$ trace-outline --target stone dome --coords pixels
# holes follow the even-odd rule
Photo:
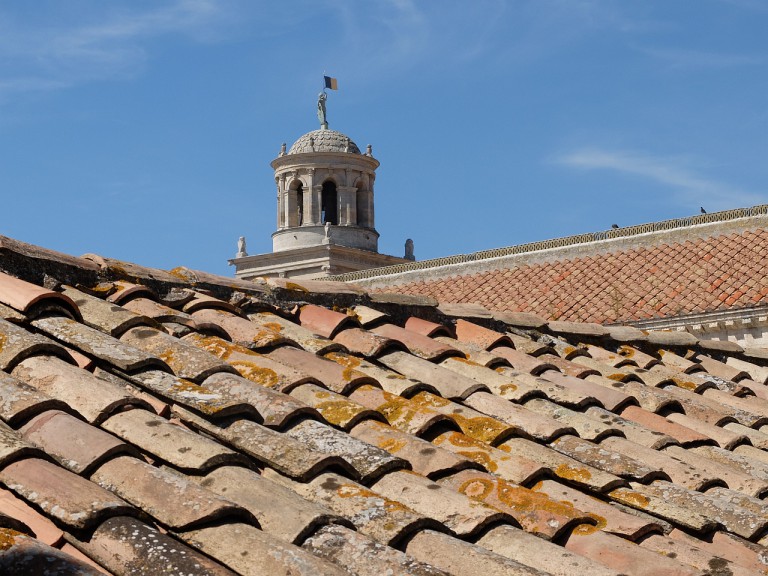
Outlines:
[[[287,154],[293,154],[317,152],[345,152],[357,154],[361,154],[357,145],[347,136],[337,131],[326,129],[320,129],[309,132],[300,137],[291,147]],[[310,141],[312,138],[314,141],[314,150]]]

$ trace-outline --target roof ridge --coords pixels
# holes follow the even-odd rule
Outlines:
[[[636,236],[649,233],[666,231],[751,217],[768,215],[768,203],[747,208],[740,208],[624,227],[521,244],[506,247],[484,250],[467,254],[462,254],[357,271],[327,277],[325,280],[347,282],[445,266],[466,263],[512,255],[515,255],[595,242]]]

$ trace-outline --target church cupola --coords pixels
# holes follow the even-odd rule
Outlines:
[[[375,171],[380,163],[372,157],[370,146],[364,155],[349,137],[337,131],[323,128],[302,135],[286,153],[282,153],[271,164],[274,170],[277,189],[277,230],[273,235],[273,251],[278,251],[321,244],[331,238],[334,244],[376,252],[379,234],[375,231],[374,214],[374,193]]]
[[[318,98],[317,107],[320,128],[303,135],[288,149],[282,144],[278,157],[271,162],[277,189],[277,229],[272,235],[273,250],[271,254],[248,255],[245,249],[245,239],[241,237],[236,257],[228,262],[236,267],[236,277],[246,279],[262,276],[273,276],[297,278],[317,278],[354,271],[403,263],[408,259],[378,253],[378,233],[375,228],[374,185],[379,162],[374,158],[370,144],[364,152],[345,134],[328,128],[326,113],[326,94],[324,90]]]

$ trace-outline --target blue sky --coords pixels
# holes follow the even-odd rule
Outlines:
[[[281,146],[316,128],[315,104],[323,72],[338,78],[340,91],[329,94],[329,126],[348,134],[361,148],[370,143],[381,164],[375,185],[380,252],[402,255],[405,238],[414,238],[417,259],[461,253],[689,215],[768,202],[768,3],[761,0],[507,0],[356,1],[158,0],[147,1],[39,0],[0,3],[0,234],[77,255],[89,252],[163,268],[182,266],[228,275],[238,236],[246,235],[250,254],[269,252],[275,224],[275,187],[270,163]]]

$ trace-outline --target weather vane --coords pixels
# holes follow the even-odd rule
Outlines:
[[[337,90],[337,80],[338,79],[323,75],[324,83],[322,91],[318,96],[317,109],[317,115],[323,130],[328,129],[326,105],[327,95],[326,89]]]

